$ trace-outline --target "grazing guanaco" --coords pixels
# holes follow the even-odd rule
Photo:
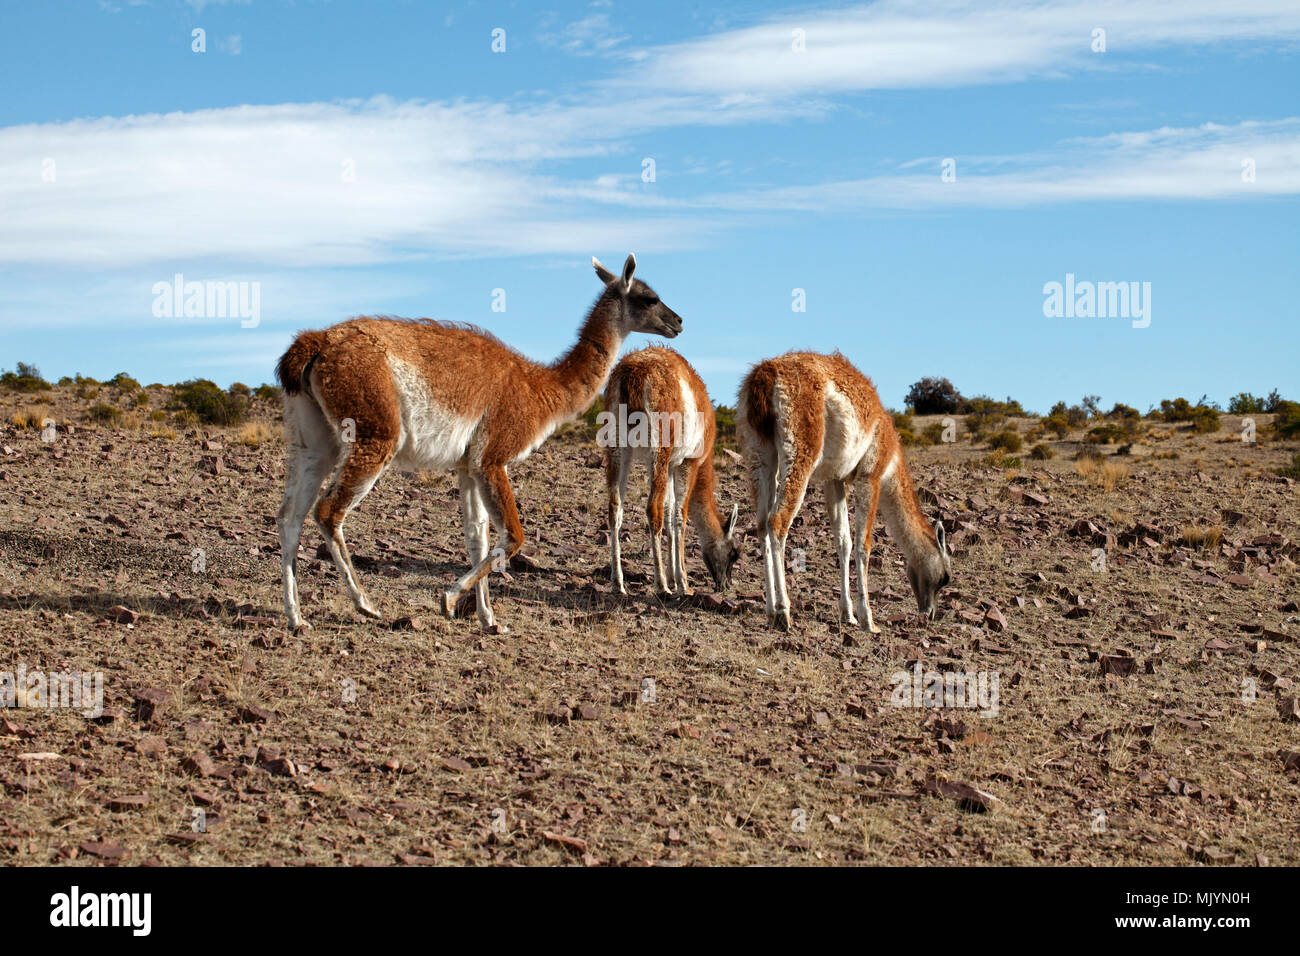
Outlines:
[[[683,322],[644,282],[634,277],[636,259],[629,254],[619,277],[592,258],[604,288],[589,312],[574,346],[550,366],[533,362],[485,332],[469,326],[434,321],[360,317],[323,330],[300,333],[278,363],[277,375],[285,394],[285,420],[289,443],[287,486],[279,518],[286,615],[292,628],[302,627],[295,576],[300,533],[307,512],[312,509],[347,592],[360,614],[381,618],[360,587],[342,533],[343,522],[390,466],[413,471],[452,469],[458,474],[465,539],[472,567],[440,596],[442,612],[453,617],[458,600],[474,588],[478,618],[485,628],[494,624],[486,577],[520,550],[524,537],[506,469],[527,457],[560,425],[588,408],[607,380],[625,338],[634,331],[676,337]],[[489,521],[498,534],[498,548],[489,553]],[[322,493],[322,481],[333,473],[333,479]]]
[[[632,464],[645,461],[650,475],[647,515],[657,591],[690,595],[685,562],[685,533],[688,513],[699,529],[702,556],[718,592],[727,590],[740,551],[732,538],[739,509],[735,505],[724,526],[715,500],[714,445],[716,430],[714,410],[703,381],[682,355],[669,348],[652,346],[626,355],[616,366],[605,389],[603,421],[597,441],[607,449],[606,478],[608,490],[612,588],[625,595],[620,546],[624,499]],[[668,511],[669,567],[666,575],[660,542]]]
[[[858,581],[857,612],[872,633],[878,633],[869,604],[867,580],[872,530],[878,505],[882,509],[889,533],[904,553],[908,577],[920,611],[934,619],[936,594],[950,582],[951,566],[942,522],[931,524],[922,511],[890,414],[883,407],[871,382],[841,355],[794,352],[761,362],[753,368],[741,385],[737,414],[738,430],[749,461],[763,547],[765,596],[768,618],[784,631],[790,628],[790,602],[785,580],[785,548],[789,530],[812,480],[823,485],[840,562],[840,614],[845,623],[858,623],[850,596],[850,554],[855,555]],[[858,497],[857,522],[850,536],[846,487],[855,484]]]

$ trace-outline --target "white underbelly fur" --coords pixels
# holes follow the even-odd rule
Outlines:
[[[670,467],[674,469],[685,461],[700,458],[704,454],[703,440],[705,432],[705,424],[696,405],[693,392],[686,381],[679,379],[682,412],[680,424],[668,418],[661,419],[658,438],[659,446],[671,442]],[[652,441],[645,444],[633,443],[619,450],[624,454],[630,455],[633,461],[649,462],[658,446]],[[644,404],[652,413],[656,411],[648,396]]]
[[[844,480],[855,473],[867,474],[875,467],[878,454],[878,425],[864,432],[850,399],[828,384],[825,395],[825,429],[821,459],[814,470],[813,481],[820,482],[835,479]]]
[[[477,419],[463,417],[434,401],[417,370],[408,364],[391,357],[389,361],[399,405],[401,429],[398,447],[393,460],[393,466],[405,471],[444,470],[454,467],[465,458],[479,423]]]

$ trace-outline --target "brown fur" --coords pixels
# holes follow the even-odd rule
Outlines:
[[[658,587],[668,591],[659,542],[665,523],[665,504],[670,480],[685,487],[684,502],[678,502],[682,528],[670,530],[672,578],[680,578],[679,593],[690,593],[685,581],[684,542],[676,537],[684,534],[687,514],[699,525],[705,560],[720,590],[726,588],[736,553],[715,501],[714,445],[717,433],[713,406],[701,377],[679,353],[664,346],[652,346],[627,354],[613,370],[605,392],[605,408],[611,412],[624,405],[629,418],[636,412],[686,416],[681,396],[681,382],[689,388],[703,427],[700,456],[683,460],[679,476],[670,475],[672,448],[667,445],[652,452],[647,512]],[[615,537],[621,520],[622,498],[629,463],[620,459],[625,450],[613,446],[607,450],[606,467],[611,535]],[[611,575],[617,589],[623,589],[618,544],[612,540]]]
[[[738,430],[750,456],[754,493],[765,550],[765,582],[769,613],[783,626],[789,627],[789,609],[784,582],[784,551],[786,538],[814,474],[820,472],[837,536],[841,563],[841,613],[847,621],[856,621],[848,596],[850,547],[858,553],[859,611],[867,614],[866,626],[874,631],[865,579],[877,506],[884,505],[891,532],[908,558],[909,577],[921,608],[932,614],[934,594],[948,579],[948,559],[942,535],[929,522],[920,506],[891,415],[883,407],[871,381],[841,355],[794,352],[759,363],[742,383],[738,405]],[[855,483],[866,502],[859,502],[858,526],[849,538],[846,487]],[[852,421],[837,421],[837,435],[828,435],[828,410],[833,404],[838,417],[845,402],[851,411]]]
[[[290,481],[280,519],[282,547],[296,552],[303,500],[314,495],[323,458],[332,453],[338,474],[315,503],[315,516],[355,605],[365,614],[377,617],[356,580],[341,532],[342,522],[397,455],[421,457],[419,439],[434,448],[454,448],[455,457],[439,464],[459,472],[472,568],[443,599],[443,609],[451,615],[458,597],[475,588],[481,621],[492,624],[485,578],[496,562],[504,562],[520,550],[524,537],[506,468],[526,456],[558,425],[586,409],[604,384],[624,337],[635,330],[675,336],[682,322],[641,280],[632,278],[636,260],[629,256],[621,277],[592,261],[606,289],[591,308],[575,345],[551,366],[534,362],[474,327],[432,321],[361,317],[322,330],[301,333],[280,360],[276,370],[286,395],[286,423],[291,429]],[[407,432],[403,416],[413,406],[438,411],[421,422],[447,422],[445,433]],[[292,552],[283,554],[286,611],[294,627],[299,625]],[[500,551],[493,560],[487,554],[487,520],[498,531]],[[350,420],[355,442],[340,441],[339,434]],[[313,406],[322,421],[311,420]]]

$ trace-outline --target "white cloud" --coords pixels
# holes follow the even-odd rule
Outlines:
[[[1285,120],[1224,125],[1210,123],[1194,128],[1167,128],[1064,141],[1057,150],[1018,156],[956,158],[955,181],[944,182],[940,158],[899,164],[908,174],[890,174],[854,180],[711,196],[710,207],[733,211],[798,210],[813,212],[876,209],[980,207],[1011,208],[1070,202],[1143,200],[1248,200],[1256,197],[1300,194],[1300,117]],[[1242,178],[1248,162],[1253,181]]]
[[[1065,0],[1016,0],[1001,4],[962,0],[881,0],[834,11],[789,13],[757,25],[652,50],[628,81],[667,90],[722,93],[742,91],[779,95],[954,86],[1015,81],[1030,77],[1060,76],[1088,69],[1116,69],[1140,53],[1171,45],[1204,46],[1228,42],[1293,42],[1300,34],[1300,7],[1291,0],[1237,0],[1229,5],[1215,0]],[[1105,29],[1107,53],[1092,52],[1093,29]],[[794,30],[804,31],[804,52],[794,50]]]
[[[20,126],[0,130],[0,203],[8,212],[0,222],[0,263],[57,263],[88,267],[215,258],[272,265],[365,264],[439,252],[459,255],[543,253],[631,245],[644,249],[690,246],[712,227],[696,221],[685,231],[649,196],[616,179],[590,182],[550,177],[537,168],[548,161],[609,155],[617,138],[634,130],[739,118],[762,108],[760,104],[719,113],[689,98],[628,111],[627,104],[566,106],[555,103],[516,108],[490,103],[398,103],[381,97],[364,103],[257,106]],[[592,209],[576,214],[572,202],[578,196],[628,207],[621,215]],[[53,160],[53,182],[43,180],[46,160]]]
[[[543,42],[561,49],[570,54],[587,56],[609,54],[629,39],[628,35],[619,31],[612,23],[607,13],[595,13],[566,25],[557,33],[542,34]]]

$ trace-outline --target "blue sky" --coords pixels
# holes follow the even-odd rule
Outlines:
[[[144,381],[264,382],[294,331],[374,312],[480,323],[534,358],[550,360],[567,346],[598,288],[590,255],[613,267],[634,250],[641,275],[686,321],[675,346],[702,372],[714,400],[732,405],[738,380],[753,361],[793,348],[840,349],[876,382],[885,403],[900,408],[908,384],[925,375],[945,375],[967,394],[1011,395],[1036,410],[1089,393],[1145,408],[1171,395],[1226,400],[1240,390],[1300,395],[1300,56],[1300,6],[1281,0],[967,3],[944,0],[837,5],[621,4],[95,1],[7,4],[0,46],[0,302],[0,366],[33,361],[48,376],[129,372]],[[250,329],[233,316],[155,316],[153,288],[179,273],[188,281],[258,283],[261,321]],[[1150,325],[1136,329],[1127,317],[1045,317],[1045,283],[1075,281],[1150,283]],[[794,290],[803,289],[807,311],[793,312]],[[194,52],[193,29],[203,29],[206,52]],[[492,51],[495,29],[504,30],[505,52]]]

